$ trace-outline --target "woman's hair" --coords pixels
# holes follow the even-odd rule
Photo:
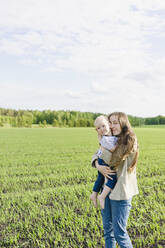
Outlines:
[[[136,136],[132,129],[131,125],[126,114],[122,112],[114,112],[108,115],[108,119],[110,122],[110,118],[111,116],[115,116],[117,117],[121,128],[121,132],[118,136],[118,144],[114,152],[112,153],[111,164],[117,167],[119,166],[123,159],[125,159],[133,150],[135,142],[137,142]],[[136,167],[138,155],[138,148],[136,154],[136,155],[131,165],[128,170],[131,171]]]

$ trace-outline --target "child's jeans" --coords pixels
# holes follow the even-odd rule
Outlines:
[[[93,191],[96,192],[100,192],[101,188],[102,189],[104,182],[104,177],[98,170],[98,175],[96,180],[94,184]],[[114,180],[108,179],[108,180],[105,185],[112,189],[113,189],[117,181],[117,176],[116,174],[114,175],[108,175]],[[99,165],[108,166],[108,167],[110,166],[106,164],[102,159],[98,158],[98,161]]]

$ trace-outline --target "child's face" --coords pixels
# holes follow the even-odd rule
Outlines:
[[[110,130],[109,124],[108,121],[104,120],[101,120],[97,123],[96,130],[98,133],[98,134],[102,136],[102,135],[106,135],[109,134]]]

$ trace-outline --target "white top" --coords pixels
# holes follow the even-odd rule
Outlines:
[[[106,149],[110,151],[111,150],[115,147],[117,142],[118,138],[114,136],[102,136],[102,137],[99,143],[100,143],[101,146]],[[100,157],[102,154],[102,150],[100,149],[99,148],[97,155]]]
[[[118,138],[115,136],[102,136],[101,140],[100,141],[100,145],[106,149],[109,150],[113,149],[117,142]]]
[[[113,190],[109,196],[110,199],[115,200],[125,200],[129,199],[133,196],[139,193],[138,188],[136,174],[136,166],[132,172],[129,172],[128,169],[130,166],[136,155],[136,144],[134,145],[135,149],[129,154],[129,156],[125,158],[118,168],[117,173],[117,182]]]

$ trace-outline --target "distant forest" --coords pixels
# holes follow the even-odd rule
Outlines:
[[[0,126],[2,127],[8,125],[6,126],[17,127],[31,127],[36,124],[42,127],[46,127],[46,126],[50,125],[54,127],[93,127],[94,125],[94,121],[97,116],[104,113],[81,112],[77,111],[66,111],[62,110],[58,111],[52,110],[54,111],[48,110],[41,111],[35,110],[20,110],[8,109],[0,108]],[[149,118],[145,118],[137,117],[129,115],[129,120],[131,124],[133,127],[147,125],[158,125],[165,124],[165,116],[158,116]]]

